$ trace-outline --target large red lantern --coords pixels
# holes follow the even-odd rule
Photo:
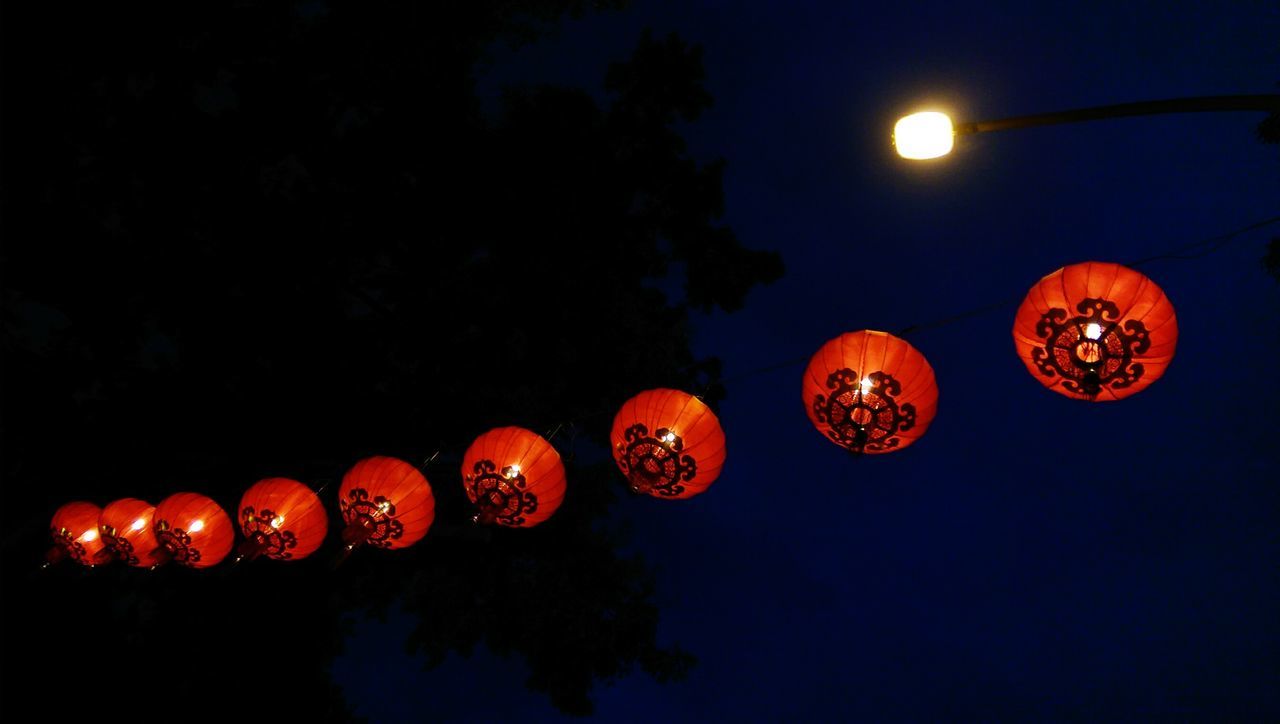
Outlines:
[[[881,454],[905,448],[923,436],[936,413],[938,392],[933,370],[923,355],[906,341],[885,332],[865,330],[843,334],[825,343],[812,358],[804,375],[802,394],[806,410],[813,424],[832,441],[855,453]]]
[[[98,521],[101,511],[97,505],[83,501],[75,501],[63,505],[56,510],[51,520],[50,533],[55,546],[46,553],[46,565],[58,562],[68,557],[83,565],[91,567],[104,561],[105,545],[98,530]]]
[[[549,442],[532,431],[519,427],[501,427],[489,431],[478,437],[465,452],[462,467],[463,485],[469,500],[480,509],[475,521],[511,527],[531,527],[548,519],[560,505],[565,494],[566,476],[559,454]]]
[[[434,520],[434,498],[429,482],[413,465],[393,457],[374,456],[357,462],[345,475],[339,489],[339,504],[346,526],[341,536],[349,549],[362,543],[388,549],[400,549],[411,545],[425,536]]]
[[[314,552],[322,545],[328,530],[328,518],[320,499],[308,486],[288,478],[269,478],[257,482],[244,493],[240,502],[238,523],[244,538],[238,550],[241,556],[252,559],[262,555],[279,560],[300,560]]]
[[[153,567],[167,560],[153,530],[154,507],[145,501],[131,498],[126,498],[112,502],[103,508],[99,520],[99,531],[107,547],[116,559],[136,567]]]
[[[1173,358],[1178,334],[1174,307],[1157,284],[1143,274],[1115,263],[1087,262],[1068,266],[1051,273],[1033,286],[1019,308],[1013,328],[1014,345],[1027,368],[1041,384],[1070,398],[1100,401],[1118,400],[1134,394],[1160,378]]]
[[[683,391],[671,389],[654,389],[640,393],[623,404],[613,421],[611,437],[615,461],[630,483],[633,491],[661,498],[688,498],[705,491],[720,474],[726,456],[725,437],[717,416],[701,400]]]
[[[203,495],[187,492],[172,494],[156,507],[153,520],[153,529],[162,548],[173,561],[191,568],[206,568],[215,565],[225,558],[232,548],[234,541],[234,528],[228,515],[215,501]]]

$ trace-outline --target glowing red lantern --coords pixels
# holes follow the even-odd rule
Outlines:
[[[339,504],[346,526],[341,536],[349,549],[362,543],[388,549],[400,549],[411,545],[426,536],[434,518],[434,498],[429,482],[413,465],[393,457],[374,456],[357,462],[345,475],[339,489]]]
[[[615,461],[630,483],[633,491],[661,498],[688,498],[705,491],[720,474],[726,456],[725,437],[718,419],[708,406],[690,394],[675,389],[654,389],[640,393],[623,404],[614,419],[611,434]]]
[[[99,520],[99,531],[107,547],[116,559],[136,567],[153,567],[162,563],[166,560],[160,545],[153,531],[153,522],[155,507],[143,500],[126,498],[112,502],[103,508]]]
[[[50,532],[55,546],[46,553],[46,565],[56,563],[68,557],[83,565],[92,567],[106,559],[102,554],[106,548],[98,529],[98,520],[101,510],[96,504],[83,501],[75,501],[63,505],[56,510],[51,520]]]
[[[174,494],[165,499],[156,507],[153,520],[153,528],[157,539],[168,557],[182,565],[193,568],[206,568],[217,564],[231,551],[234,541],[234,528],[229,517],[217,503],[206,496],[194,493],[184,492]]]
[[[243,494],[240,504],[239,524],[245,539],[239,547],[239,555],[253,559],[260,555],[279,560],[299,560],[308,556],[321,546],[328,531],[328,518],[320,499],[308,486],[288,478],[267,478],[256,483]]]
[[[1174,307],[1159,286],[1143,274],[1115,263],[1087,262],[1068,266],[1051,273],[1033,286],[1018,310],[1012,333],[1018,353],[1033,376],[1044,386],[1068,397],[1098,401],[1120,400],[1145,388],[1162,376],[1174,355],[1178,333]]]
[[[804,376],[802,393],[807,413],[815,426],[831,440],[854,453],[881,454],[905,448],[923,436],[936,413],[938,392],[933,370],[923,355],[906,341],[885,332],[865,330],[844,334],[825,343],[812,358]]]
[[[532,431],[518,427],[504,427],[491,430],[478,437],[465,452],[462,465],[463,485],[469,500],[479,508],[475,521],[511,527],[531,527],[548,519],[560,505],[565,494],[566,476],[559,454],[549,442]]]

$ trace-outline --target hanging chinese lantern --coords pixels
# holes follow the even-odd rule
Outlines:
[[[1143,274],[1115,263],[1088,262],[1066,266],[1041,279],[1028,293],[1017,313],[1012,332],[1017,352],[1032,375],[1045,386],[1070,398],[1100,401],[1118,400],[1134,394],[1160,378],[1173,358],[1178,334],[1174,307],[1157,284]]]
[[[103,508],[99,520],[99,531],[107,547],[116,559],[136,567],[153,567],[166,561],[162,550],[153,530],[153,520],[155,507],[142,500],[130,498],[113,501]]]
[[[63,505],[56,510],[51,520],[50,532],[55,546],[46,553],[46,565],[56,563],[68,557],[83,565],[91,567],[106,560],[102,554],[106,548],[98,529],[98,520],[101,510],[96,504],[82,501],[75,501]]]
[[[413,465],[393,457],[374,456],[357,462],[345,475],[339,489],[339,505],[346,525],[341,536],[348,550],[362,543],[388,549],[400,549],[411,545],[425,536],[434,520],[434,498],[429,482]]]
[[[611,434],[615,460],[635,492],[662,498],[688,498],[705,491],[720,474],[726,456],[725,437],[718,419],[708,406],[690,394],[675,389],[655,389],[642,392],[624,403],[614,419]]]
[[[463,485],[469,500],[479,508],[475,521],[511,527],[532,527],[550,518],[563,501],[566,481],[565,471],[558,452],[548,441],[530,430],[518,427],[504,427],[491,430],[478,437],[465,452],[462,467]]]
[[[933,370],[923,355],[906,341],[885,332],[865,330],[843,334],[825,343],[812,358],[804,375],[802,393],[807,413],[815,426],[831,440],[854,453],[887,453],[907,447],[923,436],[936,413],[938,392]]]
[[[320,499],[308,486],[288,478],[267,478],[256,483],[243,494],[240,504],[239,525],[244,538],[238,550],[240,556],[252,559],[262,555],[279,560],[299,560],[308,556],[321,546],[328,531],[328,518]]]
[[[193,568],[206,568],[217,564],[231,551],[234,541],[234,528],[229,517],[217,503],[206,496],[194,493],[184,492],[173,494],[164,500],[156,507],[153,520],[153,529],[165,555],[181,565]]]

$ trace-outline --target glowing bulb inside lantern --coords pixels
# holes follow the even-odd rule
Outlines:
[[[133,531],[140,531],[145,527],[146,523],[145,519],[138,518],[131,524],[130,529]]]
[[[83,533],[81,537],[82,541],[90,542],[96,540],[98,537],[98,533],[95,529],[91,529]]]
[[[516,476],[520,474],[521,468],[519,464],[514,464],[510,466],[507,477],[511,478]]]
[[[669,443],[674,441],[676,437],[675,433],[669,432],[663,437],[664,441]]]
[[[383,513],[387,512],[391,506],[390,501],[383,501],[378,506]]]
[[[860,381],[861,390],[864,394],[869,391],[873,385],[873,381],[868,377],[864,378]]]
[[[196,533],[201,531],[204,527],[204,522],[201,520],[195,520],[190,526],[188,530],[191,533]]]
[[[1102,331],[1101,326],[1097,323],[1087,323],[1085,331],[1085,335],[1088,339],[1095,340],[1099,339]]]
[[[270,524],[272,528],[278,529],[281,527],[284,521],[284,516],[278,516],[271,520]]]
[[[947,154],[953,149],[955,132],[951,120],[946,114],[938,112],[922,112],[906,116],[896,123],[893,134],[893,142],[898,153],[904,158],[918,160],[936,158]]]

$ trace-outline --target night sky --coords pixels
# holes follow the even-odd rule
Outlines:
[[[1256,112],[1149,116],[990,133],[962,138],[949,158],[918,164],[895,156],[889,137],[895,119],[909,111],[948,110],[959,122],[1143,100],[1280,91],[1280,6],[1273,2],[782,3],[636,0],[626,8],[561,18],[523,46],[496,41],[475,71],[480,113],[500,127],[505,90],[543,84],[587,89],[606,108],[609,64],[670,33],[699,46],[713,107],[677,129],[699,163],[724,159],[724,218],[745,248],[780,252],[787,272],[768,285],[769,269],[748,272],[746,308],[693,314],[693,352],[720,359],[727,397],[717,404],[729,458],[714,486],[686,501],[625,495],[599,526],[627,532],[625,553],[637,553],[657,572],[658,645],[684,648],[698,659],[686,679],[662,684],[638,670],[595,687],[595,717],[606,721],[1280,721],[1280,284],[1260,263],[1280,222],[1225,235],[1280,216],[1280,147],[1262,144]],[[451,425],[450,401],[465,409],[469,426],[497,415],[494,398],[536,416],[561,403],[555,371],[584,360],[608,383],[681,365],[679,329],[628,360],[598,360],[581,340],[602,332],[561,321],[604,317],[618,289],[645,276],[589,268],[591,258],[539,260],[536,243],[555,236],[555,184],[533,189],[534,176],[492,184],[510,208],[490,209],[485,177],[506,152],[520,174],[543,156],[471,145],[470,84],[447,63],[439,76],[387,73],[366,109],[361,82],[381,77],[378,62],[456,56],[410,43],[415,25],[379,38],[317,22],[320,40],[295,44],[290,22],[240,25],[236,12],[209,11],[222,25],[189,27],[109,9],[137,46],[117,48],[93,24],[52,11],[41,26],[19,27],[25,107],[6,111],[6,153],[25,162],[30,178],[5,177],[6,258],[57,262],[24,268],[9,281],[39,304],[34,327],[57,337],[59,305],[76,303],[65,366],[42,369],[38,334],[25,357],[24,410],[49,411],[16,423],[5,408],[5,447],[16,439],[55,460],[6,467],[4,641],[35,640],[28,650],[75,670],[46,674],[22,657],[4,657],[4,699],[76,691],[74,675],[133,708],[143,695],[114,685],[109,655],[152,656],[137,641],[189,647],[154,659],[168,680],[165,703],[238,707],[236,687],[274,706],[268,676],[274,670],[323,704],[321,667],[338,630],[323,603],[290,621],[326,626],[303,652],[275,651],[269,616],[304,583],[366,593],[367,602],[414,591],[414,612],[352,620],[331,673],[353,711],[373,722],[561,720],[572,718],[528,687],[529,666],[478,647],[437,667],[407,652],[406,637],[430,606],[473,606],[468,582],[530,561],[500,558],[528,540],[531,559],[616,562],[610,557],[556,558],[558,541],[589,540],[600,491],[571,476],[588,525],[491,534],[459,524],[461,447],[439,434]],[[439,502],[437,527],[402,561],[422,563],[402,579],[380,551],[359,551],[338,570],[318,558],[290,569],[37,571],[46,501],[81,496],[96,502],[216,483],[228,492],[257,475],[294,475],[317,487],[343,472],[355,451],[446,461],[426,466]],[[1017,357],[1010,334],[1018,302],[1039,279],[1068,263],[1147,261],[1137,267],[1163,287],[1178,312],[1178,349],[1165,377],[1123,402],[1088,404],[1045,390]],[[803,365],[823,343],[849,330],[901,332],[931,363],[940,389],[938,417],[912,447],[887,455],[853,457],[811,426],[800,394]],[[323,324],[353,308],[350,299],[307,317],[317,287],[360,271],[362,247],[397,250],[429,270],[368,273],[421,291],[408,332],[430,359],[380,358],[384,340],[334,332],[349,348],[332,367],[310,365],[333,351]],[[198,702],[183,669],[202,653],[182,622],[190,592],[237,594],[253,621],[204,620],[232,648],[242,627],[260,627],[260,645]],[[472,340],[472,330],[514,315],[485,307],[485,287],[453,294],[495,258],[582,285],[573,289],[531,289],[517,334],[537,336]],[[138,630],[106,631],[129,652],[42,650],[32,633],[87,630],[138,611]],[[40,608],[41,596],[90,591],[84,598],[108,602],[71,622]],[[322,18],[329,3],[241,4],[246,18]],[[458,615],[440,639],[455,649],[496,634]],[[257,190],[279,182],[285,197],[315,178],[355,180],[339,193],[299,191],[299,204]],[[598,289],[598,317],[536,313]],[[464,173],[380,174],[439,151],[442,168]],[[144,341],[165,339],[162,311],[176,310],[182,355]],[[522,213],[543,213],[524,238],[480,239],[481,230],[520,228]],[[350,329],[388,330],[372,322],[383,302],[366,297]],[[333,385],[297,371],[354,370],[361,385]],[[322,228],[344,211],[331,198],[353,198],[355,230]],[[557,183],[607,144],[568,159],[546,176]],[[504,376],[530,369],[554,381],[528,391]],[[437,8],[414,21],[438,31],[449,18],[470,16]],[[652,283],[671,296],[683,291],[681,267]],[[515,124],[492,138],[534,140],[540,128]],[[543,98],[538,108],[575,113],[573,95]],[[609,425],[609,415],[565,421],[556,430]],[[110,259],[118,279],[95,279],[92,260]],[[653,331],[649,306],[617,307]],[[258,334],[218,333],[224,314]],[[107,154],[81,167],[75,141]],[[327,91],[353,115],[324,116]],[[427,229],[445,244],[397,244]],[[580,443],[578,471],[604,453]],[[447,603],[429,592],[457,583],[462,593]],[[389,398],[385,420],[356,419]],[[222,51],[250,70],[222,73]],[[103,58],[103,99],[96,99],[94,66]],[[289,702],[250,715],[287,718]],[[312,319],[311,326],[272,328],[273,320]],[[128,254],[113,251],[120,237],[141,240]],[[403,78],[427,78],[438,86],[402,88]],[[225,306],[200,307],[202,288]],[[283,410],[279,451],[271,417]]]
[[[686,682],[660,685],[638,673],[596,693],[597,715],[606,720],[709,720],[1275,719],[1280,713],[1280,641],[1276,465],[1280,287],[1258,264],[1274,228],[1252,231],[1200,260],[1155,260],[1139,268],[1162,286],[1178,310],[1178,354],[1164,379],[1123,403],[1085,404],[1048,392],[1027,374],[1009,338],[1016,301],[1042,276],[1070,262],[1138,260],[1277,216],[1277,149],[1257,142],[1258,114],[1166,115],[1011,131],[968,138],[944,161],[912,165],[893,156],[888,134],[897,115],[925,107],[950,110],[958,120],[979,120],[1138,100],[1276,91],[1280,9],[1272,3],[764,3],[639,1],[629,9],[564,21],[555,34],[518,50],[497,46],[479,81],[494,98],[505,83],[565,83],[601,91],[604,66],[626,56],[645,27],[701,44],[713,109],[681,129],[698,159],[726,158],[726,220],[747,246],[783,252],[787,276],[752,293],[744,311],[697,318],[696,350],[723,359],[729,394],[719,411],[730,445],[725,473],[707,494],[685,502],[627,499],[615,509],[632,542],[657,568],[662,642],[679,642],[700,660]],[[920,326],[1006,299],[999,309],[907,336],[931,361],[941,390],[939,414],[920,443],[893,455],[853,459],[810,427],[798,395],[803,362],[760,373],[773,364],[804,358],[842,331]],[[523,664],[482,653],[427,671],[401,651],[406,622],[360,623],[333,671],[358,710],[376,720],[560,718],[542,697],[522,689]],[[413,691],[429,708],[405,714],[397,691]]]

